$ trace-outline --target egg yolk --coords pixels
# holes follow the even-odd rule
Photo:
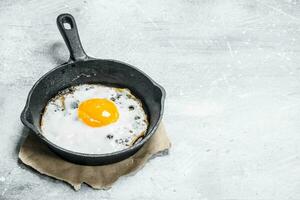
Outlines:
[[[79,119],[83,121],[86,125],[93,127],[99,127],[107,125],[113,123],[117,121],[119,117],[119,113],[117,108],[115,104],[111,101],[107,99],[104,99],[97,98],[93,99],[89,99],[80,103],[78,107],[78,115]]]

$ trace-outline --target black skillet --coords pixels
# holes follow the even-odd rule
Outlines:
[[[57,17],[57,25],[66,44],[70,52],[70,58],[68,62],[57,67],[47,73],[37,81],[29,92],[26,104],[21,116],[22,123],[30,129],[38,138],[49,146],[52,150],[65,159],[75,163],[87,165],[100,165],[112,163],[120,161],[129,157],[135,153],[149,140],[156,130],[162,118],[165,95],[165,90],[148,76],[137,68],[122,62],[111,60],[95,59],[88,56],[83,49],[79,37],[76,24],[72,15],[68,14],[62,14]],[[144,138],[139,142],[132,146],[124,150],[106,154],[87,154],[68,150],[56,145],[43,136],[40,127],[40,121],[43,110],[49,100],[60,91],[71,86],[85,83],[98,83],[106,85],[128,88],[139,98],[142,100],[144,108],[148,116],[149,126]],[[69,25],[68,29],[66,25]]]

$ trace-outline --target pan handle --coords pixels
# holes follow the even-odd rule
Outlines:
[[[60,32],[69,50],[70,54],[70,61],[86,60],[90,57],[86,54],[82,46],[79,36],[78,31],[74,17],[70,14],[65,13],[67,14],[60,14],[57,18],[57,25]]]

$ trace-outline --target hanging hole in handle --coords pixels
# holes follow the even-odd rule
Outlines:
[[[66,17],[62,19],[62,23],[64,28],[67,30],[71,30],[73,28],[73,24],[71,19]]]

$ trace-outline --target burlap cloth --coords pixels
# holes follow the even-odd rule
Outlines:
[[[166,134],[163,124],[161,124],[156,132],[150,140],[135,154],[129,158],[120,162],[108,165],[100,166],[86,166],[74,164],[64,160],[55,154],[44,144],[39,141],[33,134],[29,134],[21,147],[19,154],[19,157],[22,162],[36,170],[42,174],[44,174],[66,182],[73,186],[75,190],[79,190],[82,183],[86,183],[93,188],[98,189],[109,189],[116,180],[121,176],[132,173],[141,168],[142,168],[149,159],[157,156],[166,155],[171,144]]]

